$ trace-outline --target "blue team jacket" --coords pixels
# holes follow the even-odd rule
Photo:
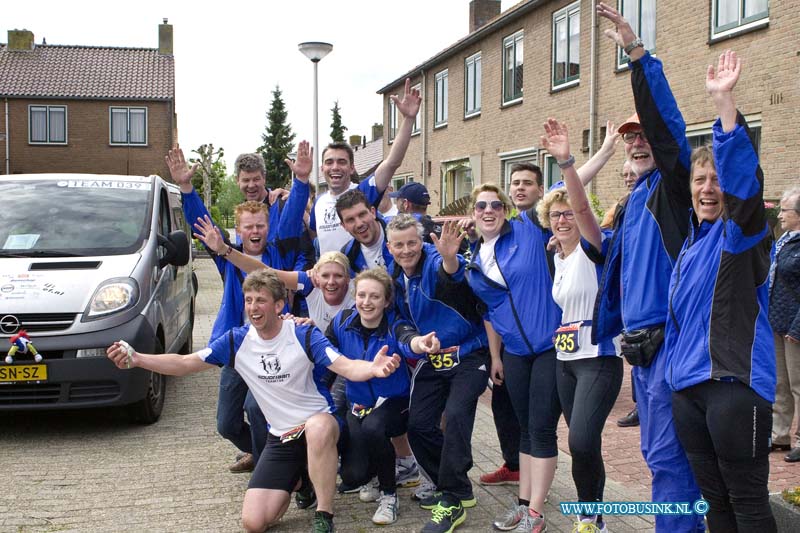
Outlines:
[[[397,353],[401,358],[401,365],[394,373],[384,378],[373,378],[364,382],[346,381],[346,395],[349,402],[367,407],[374,407],[379,398],[406,397],[410,395],[410,378],[404,359],[411,356],[418,357],[410,350],[409,341],[419,333],[406,320],[397,320],[393,312],[388,310],[377,330],[368,330],[362,325],[359,314],[353,308],[338,312],[329,326],[326,335],[331,343],[344,355],[353,360],[373,361],[376,354],[384,345],[388,346],[388,356]]]
[[[506,283],[506,288],[489,278],[480,270],[480,251],[482,240],[477,243],[467,270],[467,278],[476,295],[487,305],[488,319],[497,333],[501,336],[507,351],[517,356],[533,356],[553,348],[553,335],[561,320],[561,312],[552,297],[552,278],[548,265],[546,246],[550,236],[528,212],[522,212],[519,216],[505,222],[495,246],[494,252],[498,267]]]
[[[593,318],[592,342],[612,338],[623,331],[665,324],[667,317],[668,295],[668,280],[687,234],[691,199],[689,176],[691,148],[685,135],[685,123],[664,74],[661,62],[647,53],[640,60],[633,62],[631,79],[636,109],[644,132],[651,146],[657,168],[639,177],[621,213],[616,220],[612,238],[603,242],[604,266]]]
[[[463,357],[481,348],[488,348],[488,341],[480,313],[478,309],[479,302],[465,278],[465,260],[458,255],[459,269],[451,276],[445,272],[442,265],[443,261],[435,246],[423,242],[422,256],[414,273],[408,279],[407,288],[402,268],[395,262],[393,271],[396,304],[401,316],[412,323],[424,335],[434,330],[443,348],[459,346],[459,355]]]
[[[277,269],[292,270],[296,261],[297,245],[302,228],[302,217],[308,198],[309,186],[295,179],[291,193],[280,218],[277,240],[269,240],[261,259],[264,264]],[[226,259],[212,253],[211,255],[223,280],[223,295],[218,313],[212,328],[209,343],[228,330],[243,324],[244,296],[241,287],[245,274]],[[206,207],[194,189],[190,194],[182,194],[182,206],[185,218],[192,228],[196,220],[208,214]],[[242,251],[241,245],[235,245],[236,250]],[[298,219],[300,224],[295,224]]]
[[[719,120],[713,127],[713,150],[719,182],[725,198],[725,213],[713,223],[706,222],[698,223],[693,215],[690,233],[680,253],[670,281],[669,316],[666,325],[665,354],[667,358],[666,378],[672,390],[680,390],[711,379],[735,379],[747,385],[770,403],[774,402],[776,379],[773,337],[768,318],[768,279],[772,236],[768,227],[763,202],[763,175],[743,117],[739,114],[735,130],[723,133]]]

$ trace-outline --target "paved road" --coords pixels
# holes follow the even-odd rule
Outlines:
[[[234,448],[215,433],[215,414],[218,374],[214,370],[202,374],[169,380],[166,405],[160,422],[150,426],[131,425],[116,413],[91,411],[51,414],[19,414],[0,416],[0,532],[219,532],[240,531],[240,505],[247,483],[247,475],[228,474],[227,467],[234,457]],[[513,494],[512,487],[481,487],[476,480],[481,473],[495,469],[501,460],[488,402],[479,403],[473,440],[475,465],[470,474],[474,481],[478,507],[468,511],[469,519],[458,532],[488,532],[491,517],[502,510]],[[369,520],[376,506],[359,502],[356,495],[336,497],[336,522],[338,531],[355,533],[373,531],[413,533],[419,531],[428,515],[409,500],[410,489],[401,489],[400,520],[392,527],[377,528]],[[200,283],[195,330],[195,348],[204,346],[218,308],[221,286],[211,261],[206,259],[195,262]],[[547,509],[548,531],[569,532],[572,520],[561,515],[556,506],[558,501],[575,501],[575,492],[571,478],[569,456],[563,452]],[[616,533],[653,530],[651,521],[638,517],[609,517],[609,528]],[[308,532],[311,513],[292,508],[275,532]],[[608,480],[606,501],[638,501],[642,493]]]

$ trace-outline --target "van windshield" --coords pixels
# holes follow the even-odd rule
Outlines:
[[[150,229],[152,181],[134,177],[129,180],[77,177],[55,180],[0,180],[0,198],[4,199],[5,209],[0,210],[0,256],[15,257],[110,255],[127,254],[139,249]]]

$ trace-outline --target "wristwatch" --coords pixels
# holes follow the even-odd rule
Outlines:
[[[632,42],[628,44],[623,47],[624,52],[629,55],[633,50],[634,49],[638,47],[644,47],[644,44],[641,38],[637,37]]]
[[[575,164],[575,159],[573,155],[570,155],[568,159],[561,161],[556,160],[557,165],[562,169],[565,169]]]

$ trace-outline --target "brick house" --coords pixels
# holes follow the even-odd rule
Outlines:
[[[526,0],[501,13],[499,0],[471,0],[468,35],[379,89],[384,101],[385,154],[399,121],[388,96],[401,90],[406,77],[422,89],[423,105],[404,161],[396,175],[423,182],[431,192],[433,212],[468,194],[475,183],[498,182],[507,188],[511,163],[531,160],[542,167],[547,185],[559,180],[559,169],[540,147],[543,121],[551,116],[567,122],[577,163],[586,161],[603,140],[606,119],[621,124],[634,110],[625,54],[601,33],[611,25],[595,15],[591,0]],[[765,198],[778,198],[783,190],[798,183],[797,156],[800,143],[800,85],[798,81],[800,57],[800,11],[793,0],[669,0],[627,0],[617,2],[649,50],[660,58],[687,124],[687,131],[693,146],[709,141],[715,111],[704,90],[705,69],[727,48],[736,50],[745,61],[745,69],[736,91],[737,105],[749,121],[757,143],[766,180]],[[620,144],[617,153],[591,185],[604,207],[624,193],[620,174],[625,152]]]
[[[0,44],[0,174],[56,172],[170,176],[163,157],[177,140],[177,123],[175,111],[175,85],[172,28],[165,20],[159,27],[159,48],[129,48],[36,44],[32,32],[25,30],[9,30],[7,44]]]

